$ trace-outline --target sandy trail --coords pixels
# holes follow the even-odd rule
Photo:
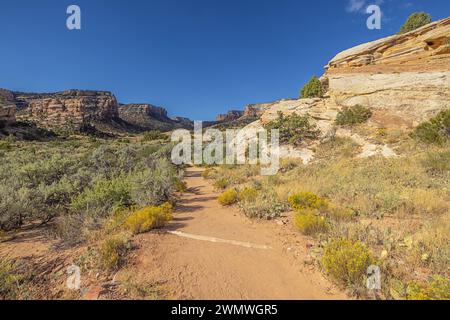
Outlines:
[[[141,235],[135,238],[139,248],[132,272],[140,278],[164,283],[170,298],[179,299],[345,299],[345,295],[337,290],[318,272],[305,266],[301,261],[306,259],[306,240],[295,233],[282,231],[289,227],[282,227],[273,222],[260,222],[251,220],[242,215],[236,208],[222,207],[217,201],[217,194],[208,181],[202,178],[200,169],[191,168],[187,170],[186,181],[189,191],[181,196],[181,200],[175,211],[174,221],[163,230]],[[286,251],[286,236],[295,242],[298,248],[296,257]]]

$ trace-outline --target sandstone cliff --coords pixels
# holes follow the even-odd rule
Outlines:
[[[325,74],[321,77],[321,81],[327,91],[323,99],[300,99],[282,100],[271,103],[249,105],[245,112],[257,114],[261,119],[248,127],[261,128],[263,124],[276,118],[279,111],[285,114],[309,114],[322,133],[324,137],[334,133],[351,138],[362,147],[361,156],[371,156],[377,154],[388,156],[396,156],[389,146],[375,144],[370,137],[363,137],[348,129],[340,129],[335,132],[334,123],[337,114],[342,108],[359,104],[370,108],[373,113],[368,125],[378,128],[412,128],[434,116],[441,111],[450,108],[450,17],[402,35],[395,35],[355,47],[340,53],[327,64]],[[290,150],[285,156],[297,154],[294,150]]]
[[[13,94],[9,91],[2,89],[0,89],[0,122],[4,122],[6,124],[14,123],[16,119],[15,116],[16,110],[16,106],[14,102],[14,98]]]
[[[185,119],[180,118],[172,119],[168,117],[166,109],[148,104],[137,104],[119,105],[114,95],[110,92],[85,90],[70,90],[54,93],[34,93],[12,92],[1,89],[0,94],[0,119],[12,123],[15,119],[16,108],[18,119],[32,122],[43,128],[58,131],[100,131],[106,133],[115,133],[119,132],[157,130],[167,131],[176,128],[188,128],[192,125]]]
[[[395,35],[355,47],[340,53],[327,64],[326,71],[321,80],[327,89],[327,93],[324,99],[304,99],[282,100],[271,103],[255,105],[264,123],[275,118],[278,111],[285,113],[308,113],[322,125],[331,124],[339,110],[345,107],[360,104],[370,108],[374,113],[371,122],[381,127],[406,127],[411,128],[435,115],[440,111],[450,107],[450,17],[402,35]]]
[[[402,35],[396,35],[358,46],[340,53],[328,63],[323,81],[328,83],[328,93],[332,101],[339,106],[352,106],[358,104],[364,105],[372,109],[374,113],[372,121],[386,127],[393,126],[402,126],[411,127],[431,117],[441,110],[450,107],[450,17]]]
[[[232,110],[230,111],[229,111],[225,114],[220,114],[216,117],[216,121],[219,122],[224,122],[233,121],[238,119],[244,115],[244,111]]]
[[[169,118],[166,109],[149,104],[125,104],[119,106],[119,117],[129,123],[143,130],[152,130],[169,131],[178,128],[189,128],[193,127],[192,121],[181,117]]]
[[[79,90],[68,90],[63,92],[38,94],[14,92],[14,97],[17,106],[20,119],[31,121],[44,128],[57,130],[66,129],[81,130],[88,126],[96,126],[97,123],[111,123],[119,118],[117,101],[113,94],[108,92]]]

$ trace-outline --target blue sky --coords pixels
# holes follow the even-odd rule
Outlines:
[[[112,91],[121,103],[150,103],[167,107],[171,115],[187,116],[193,119],[204,120],[231,109],[242,109],[246,104],[270,101],[298,96],[299,88],[314,74],[321,75],[325,64],[338,52],[356,45],[395,33],[411,12],[427,11],[437,20],[450,16],[450,0],[191,0],[19,0],[2,0],[0,7],[1,52],[0,67],[0,87],[19,91],[50,92],[73,88]],[[367,30],[364,8],[371,3],[379,3],[383,12],[382,30]],[[72,4],[80,5],[82,13],[82,31],[69,31],[66,27],[66,8]]]

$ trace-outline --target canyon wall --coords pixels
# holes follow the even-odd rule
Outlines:
[[[441,110],[450,108],[450,17],[402,35],[396,35],[358,46],[340,53],[330,61],[326,67],[326,72],[322,80],[328,85],[328,94],[333,102],[339,106],[352,106],[359,104],[371,108],[374,114],[371,120],[384,126],[401,126],[412,127],[433,116]]]
[[[0,122],[7,124],[10,124],[15,122],[16,120],[15,116],[16,112],[16,106],[14,102],[14,97],[12,93],[12,92],[2,89],[0,89]]]
[[[14,97],[18,108],[18,113],[21,119],[34,122],[40,126],[49,129],[56,130],[67,129],[80,130],[87,126],[95,126],[95,123],[100,122],[108,123],[119,118],[118,108],[118,104],[114,95],[109,92],[81,90],[68,90],[63,92],[53,93],[36,94],[30,93],[14,93]]]
[[[253,113],[260,116],[262,124],[275,119],[278,112],[304,114],[308,113],[322,130],[330,129],[339,110],[359,104],[370,108],[373,113],[370,123],[379,127],[411,128],[432,117],[441,111],[450,108],[450,17],[430,24],[405,34],[392,36],[354,47],[338,54],[327,64],[325,73],[320,79],[327,92],[323,99],[287,99],[269,103],[249,105],[244,113]]]

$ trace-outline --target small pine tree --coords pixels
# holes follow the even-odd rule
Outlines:
[[[419,12],[411,14],[405,23],[401,28],[399,32],[399,34],[403,34],[414,30],[419,28],[432,22],[432,18],[431,17],[428,13],[422,12]]]
[[[301,93],[301,98],[319,98],[323,96],[324,92],[322,85],[320,81],[317,77],[318,76],[313,76],[309,82],[302,88]]]

